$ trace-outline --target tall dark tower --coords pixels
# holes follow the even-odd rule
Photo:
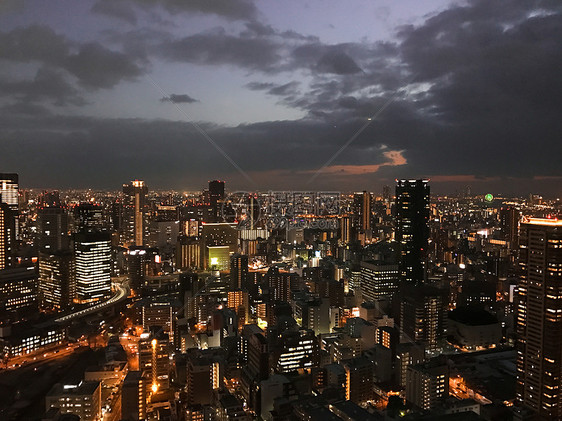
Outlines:
[[[517,373],[516,396],[519,404],[539,414],[542,419],[562,420],[562,275],[562,221],[551,219],[530,218],[522,221],[519,242],[519,258],[520,276],[518,286],[516,313],[517,353]]]
[[[145,217],[147,209],[147,199],[148,189],[144,181],[135,180],[128,184],[123,184],[123,215],[124,223],[122,228],[125,232],[125,242],[139,246],[143,246],[146,235],[147,227],[145,221]]]
[[[354,193],[353,212],[355,217],[354,226],[356,230],[361,232],[365,232],[371,229],[371,196],[369,192],[363,190],[363,192]]]
[[[399,245],[401,254],[400,259],[400,269],[401,279],[406,282],[418,284],[423,282],[425,278],[429,231],[429,207],[430,189],[428,184],[429,180],[424,179],[414,180],[396,180],[396,240]]]
[[[248,281],[248,264],[249,260],[247,255],[235,254],[231,256],[230,265],[230,273],[231,287],[234,289],[242,289],[247,287]]]
[[[219,214],[221,210],[221,205],[218,204],[224,199],[225,195],[225,181],[214,180],[209,182],[209,201],[213,211],[215,221],[219,221]]]
[[[214,180],[209,182],[209,194],[211,205],[216,206],[218,201],[224,199],[225,193],[225,181]]]
[[[499,214],[501,231],[504,239],[509,242],[509,246],[512,250],[518,247],[517,242],[518,233],[519,213],[517,209],[512,206],[506,206],[501,208],[500,209]]]

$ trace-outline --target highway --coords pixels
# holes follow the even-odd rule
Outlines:
[[[115,282],[114,284],[117,290],[114,296],[107,300],[103,302],[82,310],[63,316],[55,320],[56,323],[64,323],[87,315],[96,312],[121,301],[126,298],[129,294],[129,289],[126,280],[119,283]]]

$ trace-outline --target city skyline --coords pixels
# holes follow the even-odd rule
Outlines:
[[[303,190],[378,191],[398,178],[430,178],[435,194],[452,194],[469,185],[475,194],[559,196],[562,177],[558,158],[562,151],[557,135],[560,131],[561,87],[557,72],[562,63],[561,6],[553,1],[506,0],[493,4],[480,0],[457,2],[438,0],[423,2],[359,1],[350,8],[334,2],[225,1],[180,3],[172,1],[104,0],[77,2],[59,0],[48,4],[32,0],[24,2],[4,2],[0,10],[0,107],[1,171],[19,173],[21,186],[39,188],[77,188],[116,189],[124,181],[143,178],[152,189],[197,189],[212,178],[226,179],[233,190]]]

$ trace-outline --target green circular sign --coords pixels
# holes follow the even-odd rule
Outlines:
[[[485,200],[488,202],[492,202],[494,198],[495,197],[491,194],[489,193],[485,195]]]

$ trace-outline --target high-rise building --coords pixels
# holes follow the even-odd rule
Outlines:
[[[151,381],[150,387],[153,394],[167,390],[169,387],[170,357],[169,359],[170,347],[169,336],[160,328],[156,327],[152,327],[149,332],[143,333],[139,341],[139,363],[140,371],[146,371],[150,373]]]
[[[39,257],[39,275],[38,294],[41,309],[57,310],[58,311],[67,309],[71,304],[75,295],[74,272],[74,254],[69,250],[48,253],[41,253]]]
[[[52,407],[59,408],[62,414],[74,414],[79,416],[80,420],[89,421],[98,421],[102,415],[101,408],[102,404],[101,397],[101,382],[97,381],[83,381],[78,384],[66,384],[56,383],[47,394],[45,398],[46,406],[47,410]]]
[[[365,403],[373,398],[373,377],[374,367],[373,363],[364,357],[360,357],[346,361],[343,366],[346,374],[345,377],[345,397],[346,399],[358,404]]]
[[[0,203],[4,203],[8,205],[11,210],[17,212],[19,207],[18,204],[19,197],[18,174],[14,173],[0,173]]]
[[[343,216],[340,221],[340,241],[342,245],[348,244],[351,242],[352,238],[352,230],[351,217],[349,216]]]
[[[144,181],[139,180],[135,180],[128,184],[123,184],[123,191],[124,196],[123,201],[123,222],[124,238],[125,242],[139,246],[143,245],[146,238],[148,227],[145,220],[147,208],[147,199],[148,189]]]
[[[225,181],[214,180],[209,182],[209,196],[210,202],[213,207],[217,206],[219,201],[223,200],[225,196]]]
[[[386,202],[390,202],[392,198],[391,193],[391,187],[387,185],[386,185],[384,186],[383,187],[383,191],[382,196],[384,201]]]
[[[445,357],[437,357],[427,362],[416,365],[411,365],[407,367],[406,395],[406,400],[411,403],[417,408],[428,411],[432,410],[443,400],[449,396],[449,369]]]
[[[37,235],[39,249],[44,252],[50,253],[59,250],[67,249],[69,246],[69,237],[68,233],[69,229],[68,222],[68,214],[66,209],[61,207],[44,207],[37,210]]]
[[[98,301],[111,294],[111,239],[108,233],[91,232],[93,233],[82,232],[75,235],[74,241],[75,265],[76,301],[80,303],[92,303]]]
[[[0,270],[0,312],[10,311],[24,309],[36,309],[37,297],[37,274],[33,266],[29,267],[19,267]]]
[[[426,277],[426,259],[429,235],[429,219],[430,209],[429,205],[430,195],[429,180],[424,179],[414,180],[404,180],[396,180],[396,240],[400,248],[400,265],[401,279],[410,283],[422,283]]]
[[[398,265],[381,264],[376,262],[365,261],[361,262],[360,279],[360,286],[364,301],[375,301],[385,297],[392,297],[398,289],[399,283],[399,270]]]
[[[223,375],[221,371],[220,363],[214,359],[210,357],[198,355],[189,355],[187,365],[187,402],[189,406],[196,405],[208,405],[212,403],[213,392],[221,387]]]
[[[7,203],[0,203],[0,270],[10,267],[13,261],[16,242],[16,212]]]
[[[371,229],[371,196],[370,192],[365,191],[354,194],[353,209],[355,217],[355,221],[354,226],[358,231],[365,233]]]
[[[538,218],[529,218],[522,221],[519,242],[520,252],[519,259],[520,275],[518,287],[516,314],[517,350],[517,400],[523,406],[548,419],[560,419],[562,415],[562,221]]]
[[[446,330],[448,303],[448,291],[445,289],[439,289],[431,286],[406,284],[400,289],[398,301],[400,305],[399,316],[399,321],[400,331],[403,336],[405,341],[411,341],[417,343],[423,343],[428,351],[434,352],[439,349],[439,342],[444,337]]]
[[[8,217],[4,216],[4,219],[8,218],[8,228],[12,230],[9,234],[12,242],[8,244],[12,252],[15,246],[15,242],[19,237],[19,183],[18,185],[19,179],[18,174],[14,173],[0,173],[0,206],[6,204],[9,215]],[[1,255],[0,257],[0,270],[2,268]],[[0,238],[0,249],[2,247],[2,239]],[[0,209],[0,214],[7,212]],[[6,222],[4,222],[4,228],[6,228]],[[0,237],[2,236],[2,233],[0,229]]]
[[[78,230],[81,231],[90,231],[103,230],[106,228],[104,218],[104,210],[102,206],[94,203],[82,203],[74,208],[74,217],[76,221]]]
[[[240,289],[248,287],[248,262],[249,264],[248,256],[239,254],[235,254],[231,256],[230,265],[230,273],[231,287],[236,289]]]
[[[179,236],[176,245],[176,269],[198,269],[202,267],[201,246],[201,242],[198,237],[184,236]]]
[[[519,218],[519,211],[515,207],[511,206],[505,206],[499,209],[500,225],[503,237],[508,242],[511,249],[516,249],[517,247],[518,230]]]
[[[151,328],[160,328],[173,342],[175,326],[175,318],[174,309],[171,303],[166,301],[151,301],[142,304],[142,326],[145,331],[150,331]]]
[[[142,420],[146,418],[147,406],[147,398],[150,391],[151,384],[150,377],[147,372],[143,373],[139,371],[129,371],[126,376],[123,383],[121,393],[121,419],[132,420]]]

